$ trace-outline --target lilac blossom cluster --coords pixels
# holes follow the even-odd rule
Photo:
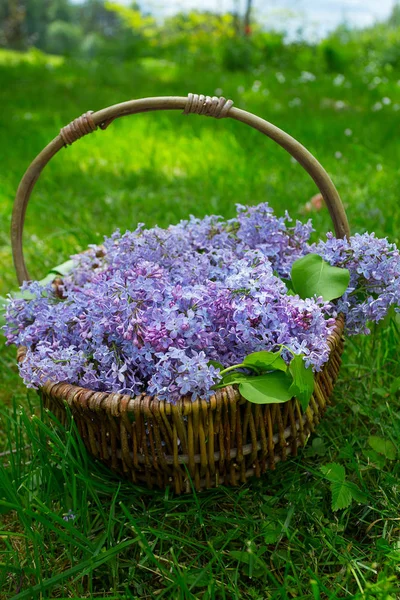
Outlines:
[[[310,246],[310,251],[320,255],[323,259],[334,266],[347,268],[350,273],[350,283],[345,293],[335,301],[335,309],[345,315],[346,321],[346,333],[351,334],[370,334],[368,323],[381,321],[387,314],[391,307],[398,307],[400,303],[400,254],[395,244],[389,243],[387,239],[376,238],[374,233],[356,234],[348,239],[336,239],[333,234],[329,233],[326,240]]]
[[[310,246],[311,224],[292,223],[288,215],[278,219],[266,203],[255,207],[237,206],[237,216],[229,221],[213,215],[202,219],[191,218],[167,229],[138,227],[134,232],[115,233],[100,246],[74,257],[75,267],[55,294],[51,285],[43,287],[36,282],[23,284],[31,299],[13,299],[8,306],[6,333],[8,342],[27,347],[26,357],[19,369],[28,387],[39,387],[47,381],[64,381],[96,390],[136,395],[144,392],[172,402],[183,396],[210,398],[212,386],[220,381],[220,369],[209,361],[216,361],[227,367],[241,362],[247,354],[261,350],[276,350],[279,345],[285,345],[288,361],[292,352],[304,355],[306,364],[319,371],[329,356],[328,338],[338,311],[344,312],[353,331],[362,330],[366,319],[380,319],[388,306],[398,301],[400,269],[397,250],[385,241],[372,237],[356,236],[347,243],[329,236],[327,242]],[[293,261],[310,252],[316,252],[332,264],[346,266],[352,273],[351,287],[336,305],[323,302],[321,298],[303,300],[289,293],[281,278],[288,278]],[[370,292],[370,297],[360,304],[356,298],[360,283]]]

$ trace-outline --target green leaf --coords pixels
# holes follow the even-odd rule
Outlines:
[[[243,571],[249,578],[260,577],[269,570],[265,562],[261,557],[268,550],[267,546],[256,547],[255,543],[250,543],[247,550],[241,551],[232,550],[229,552],[229,556],[235,559],[242,564]]]
[[[44,278],[39,281],[40,285],[44,286],[50,283],[52,283],[57,276],[64,276],[68,274],[72,270],[74,266],[74,261],[71,259],[63,263],[52,268],[49,272]]]
[[[31,293],[27,291],[17,291],[13,292],[10,292],[10,296],[11,294],[12,298],[19,299],[23,299],[30,300],[35,298],[35,296]]]
[[[195,588],[207,587],[210,581],[210,574],[207,567],[203,570],[199,569],[192,569],[185,572],[185,578],[187,582],[191,586]]]
[[[258,351],[260,352],[255,352],[248,355],[243,359],[243,364],[260,369],[266,370],[270,370],[272,369],[287,372],[287,366],[285,362],[282,358],[280,352]]]
[[[282,278],[281,276],[281,281],[286,285],[288,292],[293,292],[293,285],[291,279]],[[278,273],[274,271],[274,275],[279,278],[279,277]]]
[[[331,482],[332,502],[332,510],[335,511],[346,508],[350,506],[352,502],[352,494],[347,482]]]
[[[390,460],[395,460],[397,452],[396,446],[389,440],[381,438],[377,436],[370,436],[368,439],[368,443],[370,447],[378,453],[384,456]]]
[[[264,375],[251,377],[247,382],[240,383],[239,388],[241,395],[249,401],[257,404],[280,403],[288,401],[292,398],[292,394],[290,390],[292,382],[292,378],[281,371],[276,371]]]
[[[341,446],[339,451],[337,455],[337,457],[345,460],[351,460],[355,457],[355,452],[353,446],[348,442],[341,445]]]
[[[224,369],[224,366],[220,362],[213,360],[209,360],[208,362],[208,366],[214,366],[214,367],[219,369],[222,370]]]
[[[331,483],[332,503],[332,510],[334,511],[346,508],[351,505],[352,499],[356,500],[358,502],[367,502],[367,497],[359,488],[355,483],[347,481],[344,467],[336,463],[331,463],[321,466],[320,468],[325,478]]]
[[[251,381],[255,377],[252,375],[247,375],[243,373],[239,372],[230,372],[223,376],[222,380],[215,386],[217,388],[224,387],[228,385],[232,385],[237,384],[244,382]]]
[[[299,401],[304,412],[308,406],[311,396],[314,390],[314,375],[311,367],[306,367],[304,360],[304,355],[295,355],[289,365],[289,370],[293,378],[293,382],[291,388],[292,395],[297,397]]]
[[[306,456],[311,456],[309,457],[318,456],[325,456],[327,451],[324,440],[318,437],[313,439],[311,446],[308,447],[304,452]]]
[[[70,259],[63,263],[52,268],[49,273],[52,273],[58,275],[64,276],[71,272],[73,268],[75,263],[74,260]]]
[[[362,451],[365,457],[371,465],[372,466],[378,469],[382,470],[385,466],[386,462],[386,458],[382,455],[379,454],[374,450],[367,448]]]
[[[257,558],[255,564],[244,565],[242,570],[244,575],[250,579],[257,578],[265,577],[265,575],[269,570],[266,564],[263,560]]]
[[[64,276],[70,272],[73,268],[74,264],[74,260],[69,260],[65,262],[52,268],[46,276],[38,282],[43,287],[53,282],[57,275]],[[28,291],[19,291],[10,292],[11,296],[16,299],[21,299],[30,300],[36,298],[33,294]],[[0,297],[0,326],[3,324],[4,318],[5,307],[4,306],[8,301],[8,299]],[[224,367],[218,363],[222,369]]]
[[[246,551],[239,551],[231,550],[229,553],[230,556],[240,562],[248,565],[251,561],[254,561],[254,555]]]
[[[382,398],[386,398],[390,395],[389,394],[388,390],[382,387],[377,387],[372,389],[373,393],[377,395]]]
[[[321,466],[320,469],[324,475],[327,480],[331,482],[337,482],[342,483],[345,479],[345,470],[343,466],[336,463],[330,463]]]
[[[54,273],[51,272],[38,282],[41,286],[45,286],[52,283],[57,275]]]
[[[390,386],[390,393],[394,395],[395,394],[400,390],[400,377],[396,377],[392,382]]]
[[[321,296],[326,301],[330,301],[343,295],[349,285],[350,277],[349,269],[334,267],[331,266],[318,255],[314,254],[309,254],[293,262],[291,277],[294,291],[303,299],[315,296]]]
[[[264,540],[265,544],[274,544],[279,540],[282,535],[282,525],[277,522],[270,522],[266,521],[262,526],[261,530]]]
[[[351,493],[352,496],[355,501],[361,503],[366,503],[368,499],[367,495],[354,483],[352,482],[347,482],[346,484]]]
[[[72,270],[74,266],[74,261],[71,259],[61,264],[51,268],[49,272],[43,279],[39,280],[39,285],[45,286],[53,282],[57,276],[64,276],[68,274]]]

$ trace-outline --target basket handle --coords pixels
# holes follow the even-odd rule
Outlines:
[[[99,127],[104,130],[114,119],[127,115],[158,110],[184,110],[184,114],[195,113],[218,118],[229,117],[253,127],[273,140],[290,153],[302,166],[313,179],[320,191],[328,207],[337,237],[343,238],[349,236],[349,227],[345,211],[338,193],[329,176],[313,155],[291,136],[265,120],[246,111],[232,107],[232,101],[221,98],[190,94],[186,97],[171,96],[147,98],[127,101],[95,112],[86,113],[61,129],[60,134],[55,138],[40,152],[27,169],[18,187],[12,216],[11,239],[14,264],[19,284],[30,279],[25,263],[22,244],[25,215],[31,192],[43,169],[50,160],[61,148],[94,131]]]

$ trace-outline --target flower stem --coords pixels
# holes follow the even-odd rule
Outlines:
[[[239,364],[233,365],[224,369],[225,370],[220,371],[220,375],[222,376],[230,371],[242,368],[257,370],[257,368],[250,365],[244,364],[245,363],[241,363]]]

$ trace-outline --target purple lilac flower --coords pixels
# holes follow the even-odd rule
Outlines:
[[[336,311],[343,312],[346,317],[346,329],[349,334],[364,333],[369,333],[368,322],[377,322],[384,318],[391,306],[398,306],[400,302],[400,255],[396,246],[388,242],[386,238],[382,239],[376,238],[374,233],[356,234],[348,240],[336,239],[330,232],[325,242],[320,242],[309,249],[318,254],[333,266],[346,267],[350,272],[350,283],[346,292],[336,303]]]
[[[124,393],[134,395],[145,392],[173,402],[182,396],[210,398],[211,387],[220,380],[219,369],[209,364],[212,359],[226,366],[240,363],[247,354],[264,349],[275,350],[281,345],[285,346],[284,358],[290,361],[291,352],[304,355],[306,364],[319,371],[329,357],[328,339],[339,311],[345,314],[350,332],[365,331],[368,320],[379,320],[399,298],[400,264],[399,253],[394,246],[371,235],[355,236],[348,241],[328,237],[326,242],[310,246],[311,222],[291,224],[289,214],[278,219],[266,203],[255,207],[237,206],[237,217],[226,221],[220,217],[191,218],[167,229],[137,227],[135,231],[121,234],[118,230],[99,247],[91,246],[87,252],[74,256],[75,266],[70,275],[64,278],[61,298],[55,294],[51,286],[41,287],[37,282],[27,283],[22,288],[26,298],[13,299],[8,305],[6,333],[8,342],[27,347],[26,358],[20,367],[21,375],[29,387],[39,387],[47,381],[64,381],[100,391]],[[350,288],[336,303],[328,304],[317,298],[304,300],[287,294],[286,286],[278,276],[288,278],[293,261],[310,252],[316,252],[331,264],[347,267],[351,273]]]

